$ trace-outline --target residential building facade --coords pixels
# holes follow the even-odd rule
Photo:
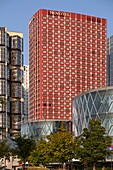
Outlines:
[[[21,123],[21,115],[23,111],[23,104],[22,87],[22,83],[23,55],[23,35],[22,33],[14,32],[9,32],[6,27],[0,27],[0,139],[2,139],[7,136],[10,135],[16,135],[20,133]]]
[[[113,35],[108,38],[107,39],[107,86],[113,86]]]
[[[24,71],[23,76],[24,74],[23,78],[24,92],[24,117],[23,115],[24,122],[28,120],[29,110],[29,65],[24,65]]]

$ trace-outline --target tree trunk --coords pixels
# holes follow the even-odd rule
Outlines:
[[[68,161],[68,170],[70,169],[70,165]]]
[[[23,167],[22,169],[25,170],[25,162],[24,160]]]
[[[87,164],[85,165],[84,166],[84,170],[87,170],[88,166]]]
[[[93,170],[96,170],[96,165],[97,164],[93,163]]]
[[[66,170],[66,163],[64,161],[63,166],[63,170]]]
[[[105,167],[103,165],[102,170],[105,170]]]

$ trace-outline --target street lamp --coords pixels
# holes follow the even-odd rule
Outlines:
[[[111,155],[111,170],[112,170],[112,153]]]
[[[110,150],[111,162],[111,170],[112,170],[112,157],[113,149],[113,145],[109,147],[108,148],[109,152]]]

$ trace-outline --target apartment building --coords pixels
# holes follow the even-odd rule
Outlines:
[[[21,116],[23,112],[23,103],[22,86],[22,82],[23,62],[23,34],[18,32],[9,32],[6,27],[0,27],[0,139],[4,139],[3,138],[8,136],[9,135],[16,135],[20,133],[21,125]]]

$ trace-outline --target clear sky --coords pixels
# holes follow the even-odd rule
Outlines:
[[[40,9],[50,9],[63,11],[67,11],[71,12],[78,13],[95,16],[105,18],[107,19],[107,32],[108,36],[109,36],[113,35],[113,0],[0,0],[0,26],[6,26],[8,29],[8,31],[12,31],[23,32],[24,36],[24,63],[27,64],[29,63],[28,56],[28,24],[30,19],[34,13],[35,13]]]

